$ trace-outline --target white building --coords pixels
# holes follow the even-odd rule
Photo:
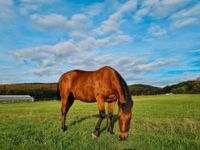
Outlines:
[[[34,101],[34,98],[29,95],[0,95],[0,102],[29,102],[27,101],[32,102]]]

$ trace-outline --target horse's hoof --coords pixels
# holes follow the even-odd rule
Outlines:
[[[61,130],[66,131],[67,129],[67,127],[65,126],[61,128],[63,129]]]
[[[95,139],[98,137],[93,133],[92,134],[92,138]]]
[[[93,131],[92,134],[92,138],[94,139],[98,137],[99,136],[99,132],[97,131]]]
[[[109,134],[115,134],[112,129],[108,128],[107,131],[111,133]]]

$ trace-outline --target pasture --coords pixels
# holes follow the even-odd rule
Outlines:
[[[118,105],[115,106],[115,128],[114,126],[115,135],[110,135],[107,131],[107,118],[103,120],[102,124],[100,137],[93,140],[91,134],[94,129],[98,115],[97,103],[84,103],[79,101],[75,101],[68,114],[66,121],[67,127],[67,131],[63,132],[60,127],[60,115],[61,101],[48,101],[29,103],[6,103],[0,104],[0,150],[9,149],[77,149],[81,150],[88,149],[138,149],[153,149],[151,150],[160,149],[200,149],[200,95],[159,95],[157,96],[141,96],[133,97],[134,101],[133,117],[128,140],[124,141],[119,141],[118,136],[118,123],[117,119]]]

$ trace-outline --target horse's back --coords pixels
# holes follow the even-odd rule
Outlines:
[[[108,66],[105,66],[95,71],[91,71],[79,70],[72,70],[65,73],[61,76],[59,82],[61,82],[61,80],[65,82],[65,81],[67,82],[71,81],[73,82],[77,82],[79,80],[81,82],[83,81],[81,80],[89,81],[87,80],[92,80],[94,77],[96,81],[101,80],[102,80],[103,77],[107,77],[108,78],[112,76],[109,76],[115,72],[115,70],[114,69]]]

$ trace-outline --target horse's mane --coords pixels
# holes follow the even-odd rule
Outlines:
[[[119,73],[115,70],[116,73],[119,79],[122,89],[123,94],[125,98],[126,102],[127,103],[131,102],[131,97],[128,87],[127,83],[125,81]]]

